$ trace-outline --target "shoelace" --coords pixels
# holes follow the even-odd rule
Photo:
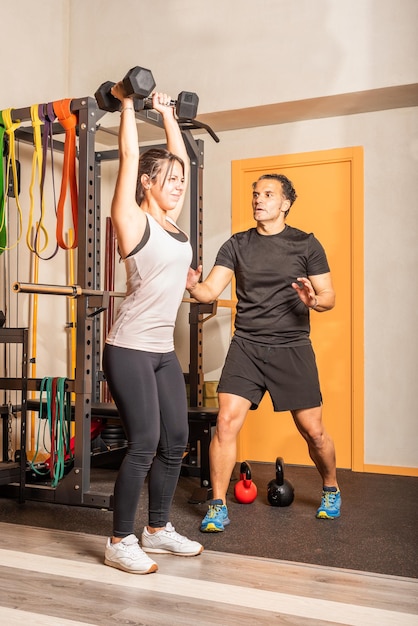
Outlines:
[[[121,542],[121,546],[122,545],[124,550],[129,556],[134,557],[138,555],[138,540],[135,541],[130,543]]]
[[[216,517],[217,514],[221,512],[222,508],[222,505],[216,504],[218,505],[209,505],[209,509],[208,514],[210,518]]]
[[[170,533],[171,537],[179,541],[179,542],[183,542],[187,541],[186,537],[183,536],[176,532],[175,529],[169,521],[166,526],[166,527],[165,531]]]
[[[323,493],[323,498],[322,498],[324,506],[328,506],[326,507],[332,506],[335,504],[336,496],[337,496],[337,492],[335,492],[327,491]]]

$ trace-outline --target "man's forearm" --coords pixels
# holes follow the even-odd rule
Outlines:
[[[214,301],[216,298],[211,292],[210,290],[204,282],[198,282],[192,287],[188,288],[189,294],[199,302],[208,303]]]
[[[331,310],[335,305],[335,296],[334,292],[324,291],[315,295],[315,299],[312,305],[309,306],[310,309],[319,312],[323,312]]]

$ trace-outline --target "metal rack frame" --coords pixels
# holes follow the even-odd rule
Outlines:
[[[101,162],[118,158],[118,150],[95,151],[95,144],[98,121],[106,113],[99,109],[94,98],[87,97],[71,100],[71,111],[78,116],[77,134],[78,140],[78,221],[77,284],[85,291],[98,291],[95,295],[80,294],[77,305],[77,358],[75,379],[67,381],[67,391],[75,391],[75,406],[74,410],[75,434],[74,466],[55,488],[43,485],[28,484],[24,487],[25,499],[102,508],[112,508],[112,494],[95,493],[91,489],[90,481],[91,455],[91,421],[93,404],[99,403],[100,387],[103,377],[100,367],[101,354],[100,345],[100,313],[106,306],[107,292],[100,292],[100,255],[101,237],[100,192]],[[191,232],[190,239],[193,250],[193,263],[195,267],[202,262],[203,183],[204,145],[202,139],[195,140],[191,133],[192,128],[205,128],[217,142],[218,139],[212,130],[191,120],[186,120],[180,124],[191,164],[190,189]],[[196,407],[203,407],[202,328],[205,314],[213,312],[217,305],[190,304],[190,362],[187,377],[190,387],[190,405]],[[156,111],[142,111],[135,114],[139,118],[162,127],[161,119]],[[15,134],[17,139],[33,143],[33,134],[31,126],[16,129]],[[31,121],[30,108],[12,110],[12,120]],[[27,379],[27,390],[39,390],[41,379]],[[63,152],[65,143],[54,138],[53,148]],[[60,125],[54,124],[54,134],[65,133]],[[8,379],[0,379],[3,390],[8,388]]]
[[[13,459],[9,459],[7,422],[9,418],[9,406],[0,406],[0,414],[2,419],[3,441],[2,459],[0,463],[0,485],[6,485],[12,482],[17,482],[19,486],[19,501],[23,502],[25,498],[26,456],[26,434],[27,412],[27,401],[28,381],[27,377],[28,361],[28,330],[24,328],[0,328],[0,344],[17,344],[21,345],[21,374],[20,378],[0,378],[0,388],[5,388],[4,386],[7,382],[7,389],[20,391],[21,396],[20,401],[20,406],[14,409],[14,414],[20,413],[20,448],[18,452],[18,458]]]

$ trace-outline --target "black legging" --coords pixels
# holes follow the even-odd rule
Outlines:
[[[170,508],[179,477],[183,455],[188,442],[188,419],[187,398],[183,374],[175,352],[159,354],[117,347],[105,344],[103,355],[103,368],[110,391],[118,410],[128,443],[128,449],[117,476],[114,493],[113,536],[124,537],[134,532],[134,522],[141,491],[146,477],[148,476],[149,504],[149,514],[148,525],[152,527],[163,527],[169,520]]]

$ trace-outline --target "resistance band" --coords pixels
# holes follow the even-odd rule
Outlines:
[[[36,175],[38,172],[39,188],[41,183],[41,176],[43,159],[41,133],[41,121],[38,114],[38,105],[32,105],[30,109],[33,131],[33,137],[34,149],[32,163],[32,169],[31,180],[29,190],[30,202],[27,233],[26,236],[26,242],[28,247],[32,252],[37,253],[41,252],[46,249],[48,242],[48,235],[43,223],[45,210],[43,194],[40,198],[40,218],[36,230],[33,247],[31,240],[33,215],[35,202],[34,195],[34,190]],[[44,236],[44,245],[41,247],[39,240],[39,234],[41,231]]]
[[[5,200],[6,196],[4,186],[4,172],[3,167],[4,145],[4,136],[5,128],[3,120],[2,112],[0,110],[0,254],[4,251],[7,245],[7,232],[6,228],[5,205]]]
[[[44,377],[41,382],[40,387],[40,416],[44,416],[43,401],[43,395],[46,394],[46,417],[50,435],[50,457],[46,462],[51,478],[51,486],[56,487],[58,483],[64,476],[66,463],[74,458],[70,441],[71,404],[69,392],[65,391],[66,378],[60,378]],[[30,464],[32,471],[43,476],[45,472],[39,471],[35,464],[36,457],[38,453],[39,445],[39,427],[35,454]]]
[[[49,474],[52,480],[51,485],[55,487],[64,476],[66,468],[70,466],[74,460],[75,446],[75,436],[70,437],[71,411],[71,393],[65,390],[66,378],[58,378],[46,377],[41,380],[40,389],[39,424],[37,436],[35,453],[30,464],[30,469],[39,476],[45,476]],[[100,434],[104,427],[102,418],[91,419],[90,430],[90,437],[93,441]],[[40,463],[37,459],[43,453],[39,453],[41,429],[43,431],[43,447],[48,453],[48,443],[46,439],[47,427],[50,435],[50,455],[45,461]],[[46,394],[45,405],[43,398]]]
[[[29,362],[30,364],[30,378],[36,378],[37,354],[37,332],[38,310],[38,294],[34,293],[31,298],[31,311],[32,315],[31,332],[31,354]],[[35,254],[31,256],[32,266],[31,264],[32,282],[36,284],[39,282],[39,256]],[[31,411],[31,430],[30,435],[31,447],[30,449],[33,455],[35,440],[35,412]],[[35,391],[31,391],[31,398],[35,398]]]
[[[55,216],[57,216],[57,207],[55,186],[54,165],[53,140],[53,123],[56,118],[52,102],[45,104],[40,104],[38,107],[38,113],[39,119],[43,122],[44,126],[42,137],[42,166],[40,182],[40,193],[41,203],[44,203],[44,190],[46,174],[46,167],[48,152],[48,143],[50,148],[50,153],[52,177],[52,184],[54,208]],[[39,255],[37,243],[38,231],[37,228],[35,238],[35,253],[43,260],[49,260],[55,257],[59,250],[58,242],[56,242],[55,250],[47,257]]]
[[[77,116],[71,112],[71,99],[65,99],[53,102],[54,111],[61,125],[65,130],[64,158],[63,171],[60,194],[57,211],[57,241],[60,248],[69,249],[64,240],[63,233],[66,193],[69,185],[70,187],[72,217],[74,229],[74,240],[71,247],[76,248],[78,244],[78,196],[76,174],[76,134]]]
[[[69,327],[70,337],[70,377],[75,380],[76,366],[76,344],[77,336],[76,313],[76,302],[74,298],[67,298],[69,309],[69,316],[70,320],[67,325]],[[71,248],[73,241],[73,233],[72,229],[69,229],[68,234],[68,244],[69,248],[67,253],[68,255],[68,284],[73,285],[75,282],[75,254],[74,249]],[[71,422],[71,436],[75,436],[75,422]],[[71,400],[75,402],[75,393],[71,393]]]
[[[9,181],[10,169],[11,168],[13,176],[13,184],[18,212],[19,217],[18,236],[17,241],[11,246],[1,246],[2,251],[6,250],[10,250],[18,245],[22,235],[22,211],[19,200],[19,190],[17,169],[15,151],[15,131],[20,125],[20,119],[13,123],[11,114],[12,110],[10,107],[9,109],[5,109],[1,112],[5,131],[9,139],[9,150],[7,160],[6,175],[5,180],[7,186]],[[5,226],[7,221],[6,219],[5,202],[7,194],[3,190],[2,208],[2,221]],[[0,222],[0,228],[2,225]]]

